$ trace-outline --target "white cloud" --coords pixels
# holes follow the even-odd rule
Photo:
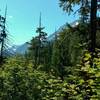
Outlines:
[[[7,16],[11,19],[14,17],[10,15],[11,16]]]

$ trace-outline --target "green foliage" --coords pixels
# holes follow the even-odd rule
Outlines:
[[[63,79],[55,74],[56,72],[55,70],[51,69],[47,72],[43,70],[43,66],[42,65],[37,67],[37,69],[35,68],[30,60],[26,67],[26,63],[25,58],[21,56],[17,56],[9,58],[8,58],[6,62],[2,68],[0,68],[0,99],[3,100],[23,100],[21,99],[30,100],[62,100],[65,98],[68,100],[85,100],[83,99],[92,100],[99,100],[100,98],[100,84],[99,86],[100,80],[100,63],[99,54],[98,52],[97,57],[94,58],[93,62],[93,66],[91,67],[90,63],[91,59],[91,55],[87,52],[86,52],[81,63],[81,65],[78,65],[72,69],[69,67],[64,70],[68,72],[64,75]]]
[[[89,36],[90,28],[89,30],[90,25],[82,22],[81,21],[78,25],[72,26],[68,24],[59,34],[60,35],[56,36],[54,41],[50,41],[50,42],[46,40],[46,33],[41,31],[45,28],[37,28],[37,32],[40,33],[39,36],[33,38],[29,44],[30,44],[29,50],[24,56],[20,55],[13,56],[8,58],[5,63],[0,69],[0,100],[100,100],[100,84],[99,86],[100,80],[100,51],[98,50],[94,57],[94,59],[92,58],[90,53],[86,51],[84,54],[84,52],[88,47],[89,49]],[[65,11],[69,12],[73,11],[73,6],[78,5],[82,3],[80,0],[60,0],[60,5]],[[86,1],[81,8],[79,12],[84,15],[85,14],[86,16],[89,12],[85,3],[89,0],[84,0],[82,1]],[[97,47],[99,47],[99,34],[100,32],[98,30],[97,39]],[[84,12],[82,11],[85,10]]]
[[[87,27],[88,27],[88,24],[86,24],[80,23],[80,24],[74,27],[70,26],[69,23],[66,27],[68,28],[63,29],[59,34],[59,36],[57,36],[53,44],[52,59],[52,68],[55,70],[56,74],[62,77],[67,75],[67,73],[69,74],[68,70],[71,69],[70,67],[75,67],[76,65],[76,64],[80,63],[81,56],[83,52],[84,49],[88,47],[88,43],[87,45],[88,39],[88,33],[89,31]],[[84,29],[87,28],[87,30]],[[69,69],[67,69],[68,67]]]
[[[74,11],[75,13],[78,12],[82,17],[83,15],[83,19],[81,20],[88,20],[86,19],[87,17],[89,12],[90,14],[90,5],[88,4],[90,4],[89,0],[58,0],[61,2],[59,3],[60,7],[64,10],[62,11],[67,11],[65,12],[69,13],[70,16],[70,13]],[[78,8],[75,12],[74,9],[75,6],[79,6],[76,8]]]
[[[100,98],[100,92],[99,94],[100,90],[100,84],[99,86],[100,80],[100,78],[99,80],[100,74],[99,76],[100,72],[100,68],[99,63],[100,65],[100,59],[96,58],[94,58],[93,64],[92,68],[90,63],[91,55],[88,53],[86,53],[83,59],[83,61],[84,61],[86,62],[82,62],[82,64],[78,67],[75,69],[73,70],[77,71],[77,74],[73,76],[74,75],[69,75],[69,81],[71,81],[71,85],[74,85],[73,92],[74,90],[76,94],[74,96],[74,93],[70,95],[72,96],[68,98],[74,99],[72,98],[74,98],[81,100],[85,99],[90,100],[99,100]]]
[[[60,98],[63,98],[65,96],[67,100],[85,100],[83,99],[90,100],[99,100],[100,98],[100,84],[99,86],[100,80],[100,59],[96,58],[94,58],[93,64],[92,68],[90,64],[91,55],[87,52],[84,57],[81,65],[76,65],[78,66],[73,69],[74,71],[73,75],[72,73],[70,74],[66,77],[65,76],[63,82],[60,78],[56,78],[56,80],[53,78],[46,81],[48,82],[46,87],[48,88],[44,91],[48,91],[46,92],[45,92],[47,96],[43,99],[48,100],[50,99],[51,100],[55,99],[53,100],[63,100]],[[86,62],[83,62],[84,61]]]
[[[69,13],[73,11],[73,8],[76,4],[80,4],[80,0],[59,0],[60,2],[60,7],[62,7],[64,11],[69,12]]]
[[[36,86],[35,82],[36,84],[35,80],[36,81],[33,71],[33,66],[31,62],[27,65],[25,65],[25,59],[22,57],[16,56],[18,57],[10,58],[8,59],[6,63],[3,67],[3,68],[0,69],[0,74],[1,72],[0,77],[1,84],[0,87],[1,85],[0,92],[0,99],[3,100],[23,100],[21,99],[29,100],[33,100],[33,98],[38,98],[36,97],[38,96],[34,94],[39,91],[38,90],[37,88],[36,90],[35,84]],[[38,99],[34,99],[36,100]],[[35,89],[35,92],[34,91]]]

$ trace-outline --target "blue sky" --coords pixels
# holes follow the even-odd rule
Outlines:
[[[4,15],[4,11],[7,3],[8,10],[7,13],[7,28],[9,31],[9,41],[14,44],[23,44],[23,43],[32,39],[32,37],[37,35],[37,33],[35,32],[39,22],[39,17],[40,11],[42,14],[42,24],[45,28],[45,32],[47,32],[49,36],[51,34],[55,31],[55,27],[57,29],[61,26],[67,22],[69,23],[72,22],[77,19],[77,16],[74,16],[73,14],[69,16],[64,12],[62,10],[59,6],[59,0],[0,0],[0,10],[1,8],[0,14]]]

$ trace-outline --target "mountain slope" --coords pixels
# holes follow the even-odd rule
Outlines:
[[[28,49],[29,45],[26,43],[25,43],[21,45],[16,48],[15,52],[19,54],[25,54],[25,53]]]
[[[4,51],[6,55],[10,55],[19,54],[25,54],[25,53],[28,49],[29,45],[26,43],[25,43],[21,45],[14,45],[6,50]]]

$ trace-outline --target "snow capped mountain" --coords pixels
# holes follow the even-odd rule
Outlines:
[[[61,31],[62,33],[63,29],[66,29],[67,28],[67,24],[65,24],[63,25],[55,32],[49,36],[48,35],[48,40],[51,41],[55,39],[55,36],[58,36]],[[71,27],[74,27],[78,25],[79,23],[79,21],[77,20],[75,21],[71,23],[70,22]]]
[[[21,45],[14,45],[6,50],[5,53],[5,54],[9,55],[13,54],[11,55],[18,54],[26,54],[24,53],[28,50],[29,44],[27,43],[25,43]],[[67,24],[62,25],[56,32],[55,32],[49,36],[48,35],[48,39],[47,37],[48,41],[52,41],[55,40],[55,36],[57,35],[58,37],[59,33],[59,32],[63,31],[63,29],[67,28]],[[74,27],[78,25],[79,23],[79,21],[77,20],[69,24],[72,26],[73,27]]]
[[[18,46],[16,45],[12,45],[14,46],[7,47],[9,48],[4,50],[4,55],[7,55],[5,56],[9,55],[8,56],[11,55],[15,54],[16,50]]]
[[[24,53],[28,50],[29,44],[25,43],[23,44],[19,46],[18,45],[15,51],[17,52],[15,53],[22,54],[26,54]]]
[[[28,49],[29,45],[26,43],[25,43],[21,45],[14,45],[6,50],[5,52],[10,55],[17,54],[25,54],[25,53]]]

